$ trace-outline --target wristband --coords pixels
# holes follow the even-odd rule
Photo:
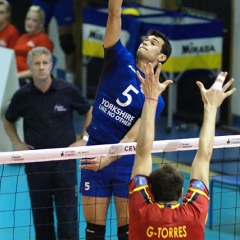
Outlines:
[[[157,101],[155,102],[158,102],[158,99],[149,97],[145,97],[145,99]]]
[[[81,136],[81,139],[86,142],[88,142],[89,138],[89,136],[83,135],[85,136]]]

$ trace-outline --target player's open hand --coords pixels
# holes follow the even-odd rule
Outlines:
[[[145,72],[145,78],[143,78],[139,72],[139,71],[136,72],[138,77],[142,84],[142,88],[145,96],[153,98],[158,99],[159,95],[166,89],[168,85],[173,83],[173,81],[171,80],[167,80],[162,83],[159,82],[159,78],[161,71],[162,64],[160,63],[158,64],[156,72],[154,74],[154,71],[152,63],[148,63],[150,64],[146,64],[145,67],[144,74]]]
[[[206,105],[206,104],[211,105],[217,108],[218,107],[220,106],[224,99],[233,94],[236,90],[236,88],[232,88],[229,90],[228,90],[231,85],[233,84],[234,80],[232,77],[224,86],[223,84],[227,75],[227,72],[220,72],[217,77],[211,88],[207,89],[206,90],[204,86],[201,82],[197,81],[196,83],[198,86],[199,87],[202,98],[203,103]]]

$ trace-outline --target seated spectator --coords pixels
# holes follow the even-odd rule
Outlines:
[[[9,3],[5,0],[0,0],[0,47],[2,47],[13,48],[19,36],[19,32],[15,26],[8,21],[8,20],[10,16],[10,7]]]
[[[75,22],[74,0],[32,0],[32,5],[40,6],[44,10],[45,14],[45,29],[48,30],[50,21],[51,21],[52,17],[55,17],[57,24],[58,33],[59,37],[59,42],[62,49],[65,55],[65,62],[66,66],[65,79],[66,80],[73,83],[75,82],[75,78],[76,64],[77,63],[76,56],[77,58],[76,51],[76,47],[74,39],[73,30],[73,25]]]
[[[25,23],[25,29],[26,33],[21,35],[18,39],[15,45],[14,49],[15,51],[17,68],[19,81],[20,81],[20,85],[23,85],[31,80],[28,79],[31,78],[31,73],[28,67],[27,62],[27,56],[29,51],[37,46],[41,46],[45,47],[52,52],[53,50],[53,44],[49,37],[44,31],[44,23],[45,15],[43,10],[38,6],[31,6],[28,11],[26,16]]]
[[[35,4],[32,4],[32,0],[23,0],[25,1],[19,0],[7,0],[10,5],[11,9],[11,15],[10,22],[17,28],[20,33],[21,34],[25,33],[24,22],[25,22],[25,18],[30,6]],[[24,5],[23,3],[24,1]]]

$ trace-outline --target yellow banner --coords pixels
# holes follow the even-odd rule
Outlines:
[[[185,56],[175,57],[171,56],[168,60],[163,66],[162,69],[166,72],[183,72],[187,70],[202,69],[216,69],[221,68],[222,64],[222,54],[220,53],[213,54],[211,53],[212,54],[197,55],[189,56]]]
[[[88,41],[90,40],[83,40],[82,43],[82,54],[88,56],[92,57],[96,57],[103,58],[104,54],[103,45],[103,43]]]

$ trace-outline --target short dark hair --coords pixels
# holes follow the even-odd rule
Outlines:
[[[184,179],[184,177],[180,170],[174,167],[169,164],[164,164],[160,167],[156,169],[151,173],[149,177],[150,183],[151,188],[156,202],[165,202],[178,200],[180,196],[182,190]]]
[[[165,54],[167,57],[167,59],[166,60],[162,62],[162,64],[165,63],[170,56],[172,52],[172,47],[170,43],[168,37],[167,39],[166,35],[157,30],[153,29],[152,29],[147,32],[147,36],[151,36],[152,35],[156,37],[163,38],[161,39],[165,42],[164,43],[162,47],[161,53]]]

